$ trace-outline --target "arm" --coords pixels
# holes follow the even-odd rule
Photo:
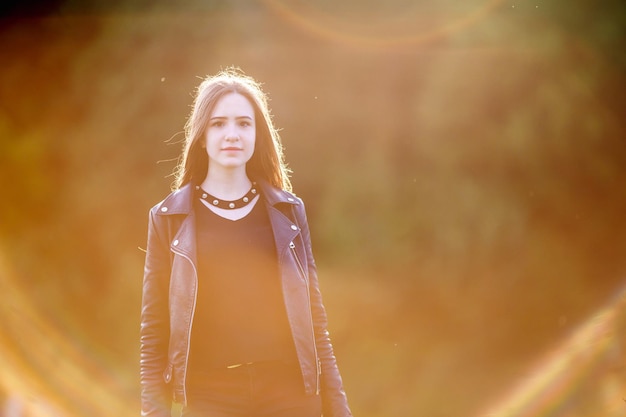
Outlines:
[[[316,267],[312,251],[310,232],[303,203],[296,210],[297,220],[300,226],[306,249],[307,262],[309,277],[312,314],[318,354],[321,364],[321,394],[323,406],[323,416],[328,417],[348,417],[352,416],[348,403],[327,328],[327,318],[319,286]]]
[[[156,219],[154,208],[150,212],[143,282],[140,339],[140,372],[141,394],[141,415],[155,417],[171,417],[171,393],[163,378],[163,372],[166,367],[167,359],[167,349],[169,341],[169,320],[168,307],[170,264],[170,258],[168,240],[163,237],[163,227],[158,228],[158,222],[165,219]]]

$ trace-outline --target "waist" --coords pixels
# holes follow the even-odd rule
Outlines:
[[[241,363],[235,363],[223,366],[215,367],[212,369],[217,370],[231,370],[251,368],[259,369],[266,368],[291,367],[297,367],[298,363],[294,360],[266,360],[262,361],[258,361]]]
[[[190,387],[199,388],[205,386],[207,381],[218,380],[228,380],[232,378],[239,378],[244,375],[255,374],[282,374],[286,372],[289,374],[300,375],[300,371],[299,362],[292,360],[267,360],[265,361],[260,361],[241,363],[234,363],[229,365],[219,366],[197,370],[190,369],[188,375],[188,380]]]

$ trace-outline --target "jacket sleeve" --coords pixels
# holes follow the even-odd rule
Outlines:
[[[155,207],[150,211],[143,282],[140,336],[140,373],[141,395],[141,416],[150,417],[171,417],[171,391],[165,382],[163,375],[167,362],[167,349],[169,341],[169,321],[168,306],[170,265],[169,242],[165,235],[167,231],[163,226],[159,226],[159,221],[166,222],[165,218],[158,218]]]
[[[297,221],[300,227],[306,250],[307,262],[309,277],[312,314],[317,348],[321,369],[321,395],[324,417],[348,417],[352,416],[347,400],[342,381],[327,328],[327,318],[319,286],[316,267],[312,251],[309,227],[304,206],[300,200],[301,204],[297,206],[296,211]]]

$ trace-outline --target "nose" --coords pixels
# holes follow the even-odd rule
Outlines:
[[[228,141],[236,141],[240,139],[238,132],[237,133],[236,128],[232,127],[228,129],[227,133],[226,131],[225,139]]]

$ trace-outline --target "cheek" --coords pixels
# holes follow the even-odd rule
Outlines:
[[[209,133],[207,133],[204,137],[203,143],[203,147],[204,147],[208,149],[215,146],[215,142],[214,135],[212,135]]]
[[[250,146],[251,152],[254,153],[256,149],[257,143],[255,139],[253,137],[250,142]]]

